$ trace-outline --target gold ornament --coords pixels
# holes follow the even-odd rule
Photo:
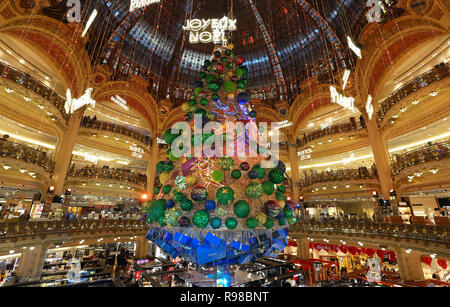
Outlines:
[[[186,102],[182,104],[181,107],[182,111],[186,113],[190,111],[190,107],[189,103]]]
[[[187,175],[189,176],[186,176],[185,181],[188,186],[192,186],[195,185],[196,181],[197,181],[195,176],[191,175]]]
[[[228,49],[231,50],[233,50],[235,46],[234,45],[233,43],[229,43],[228,45]]]
[[[278,200],[278,202],[281,208],[283,209],[285,207],[285,203],[286,204],[284,200]]]
[[[267,219],[267,218],[266,214],[265,214],[261,212],[256,215],[256,219],[257,219],[260,225],[264,225],[266,223]]]
[[[170,177],[170,173],[168,172],[163,172],[159,177],[160,182],[163,186],[165,184]]]

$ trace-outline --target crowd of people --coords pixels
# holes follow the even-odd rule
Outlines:
[[[116,169],[109,168],[107,165],[101,168],[94,165],[90,166],[86,166],[77,170],[73,164],[68,173],[68,177],[75,177],[96,178],[109,179],[123,182],[127,182],[140,185],[145,185],[147,182],[147,176],[130,170],[118,168]]]
[[[370,170],[366,167],[360,167],[357,169],[346,169],[325,171],[320,173],[316,173],[312,172],[310,176],[305,176],[301,181],[301,186],[304,187],[312,185],[317,183],[326,182],[338,181],[349,180],[372,179],[377,177],[377,173],[376,168],[374,163]]]

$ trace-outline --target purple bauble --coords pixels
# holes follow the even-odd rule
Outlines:
[[[279,203],[273,200],[268,200],[264,205],[264,210],[267,215],[271,217],[276,217],[280,214],[281,210]]]
[[[240,169],[243,171],[248,171],[250,168],[250,164],[248,162],[244,162],[240,164]]]
[[[179,226],[181,227],[185,227],[189,226],[190,222],[190,219],[188,217],[184,216],[182,217],[178,220],[178,222]]]

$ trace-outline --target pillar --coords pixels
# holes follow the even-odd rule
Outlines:
[[[424,280],[424,275],[421,262],[421,253],[417,251],[412,251],[408,254],[404,249],[396,248],[395,250],[399,269],[401,280],[405,281]]]
[[[295,140],[290,136],[288,136],[288,150],[289,158],[291,166],[292,188],[293,192],[293,201],[297,203],[297,201],[298,203],[300,198],[299,187],[295,185],[300,183],[299,172],[299,167],[296,146]]]
[[[310,253],[309,248],[310,250],[310,242],[307,238],[299,237],[301,238],[296,238],[297,248],[297,258],[304,260],[308,260],[311,259]]]
[[[23,252],[21,256],[17,273],[18,282],[35,281],[40,279],[41,274],[45,260],[47,252],[47,245],[36,245],[32,251],[29,247]]]
[[[54,177],[55,195],[60,195],[63,191],[64,184],[66,177],[71,161],[72,154],[74,145],[78,135],[80,126],[84,111],[87,107],[83,107],[74,113],[70,117],[68,128],[64,133],[59,140],[56,148],[55,157],[55,168]]]
[[[148,239],[144,236],[139,236],[136,240],[136,248],[135,255],[136,259],[145,259],[147,258],[149,242]]]
[[[366,120],[368,135],[369,140],[371,145],[377,171],[379,182],[380,183],[382,196],[384,200],[390,200],[390,192],[393,187],[392,175],[391,168],[391,161],[387,145],[383,138],[379,130],[374,114],[374,117],[370,120]],[[393,202],[392,207],[395,216],[398,212],[397,204]],[[376,212],[379,210],[375,210]]]
[[[159,146],[156,141],[157,140],[153,140],[153,145],[152,145],[150,158],[148,162],[147,173],[147,192],[149,196],[149,200],[154,198],[154,184],[156,176],[156,165],[158,162],[158,156]]]

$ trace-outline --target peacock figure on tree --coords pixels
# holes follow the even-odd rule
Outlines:
[[[143,204],[143,211],[147,214],[146,222],[153,227],[171,228],[204,229],[209,231],[269,229],[282,227],[296,222],[295,203],[287,199],[285,185],[285,166],[280,160],[269,169],[261,167],[261,162],[270,159],[270,154],[265,145],[258,143],[257,153],[242,158],[236,155],[216,157],[203,154],[199,157],[185,156],[179,158],[173,153],[174,141],[182,135],[169,129],[163,135],[164,140],[172,147],[167,150],[168,158],[157,163],[156,167],[158,176],[156,180],[155,199]],[[216,47],[210,60],[206,60],[199,74],[199,80],[195,81],[193,93],[189,101],[182,104],[181,108],[185,114],[185,121],[195,130],[195,118],[201,116],[201,128],[210,121],[218,122],[224,126],[230,122],[256,123],[257,113],[252,109],[251,96],[246,90],[248,72],[243,57],[233,54],[233,44],[226,47]],[[205,143],[216,138],[214,132],[192,135],[191,145],[195,146],[199,142]],[[236,128],[231,135],[244,134],[247,146],[252,142],[245,131]]]

